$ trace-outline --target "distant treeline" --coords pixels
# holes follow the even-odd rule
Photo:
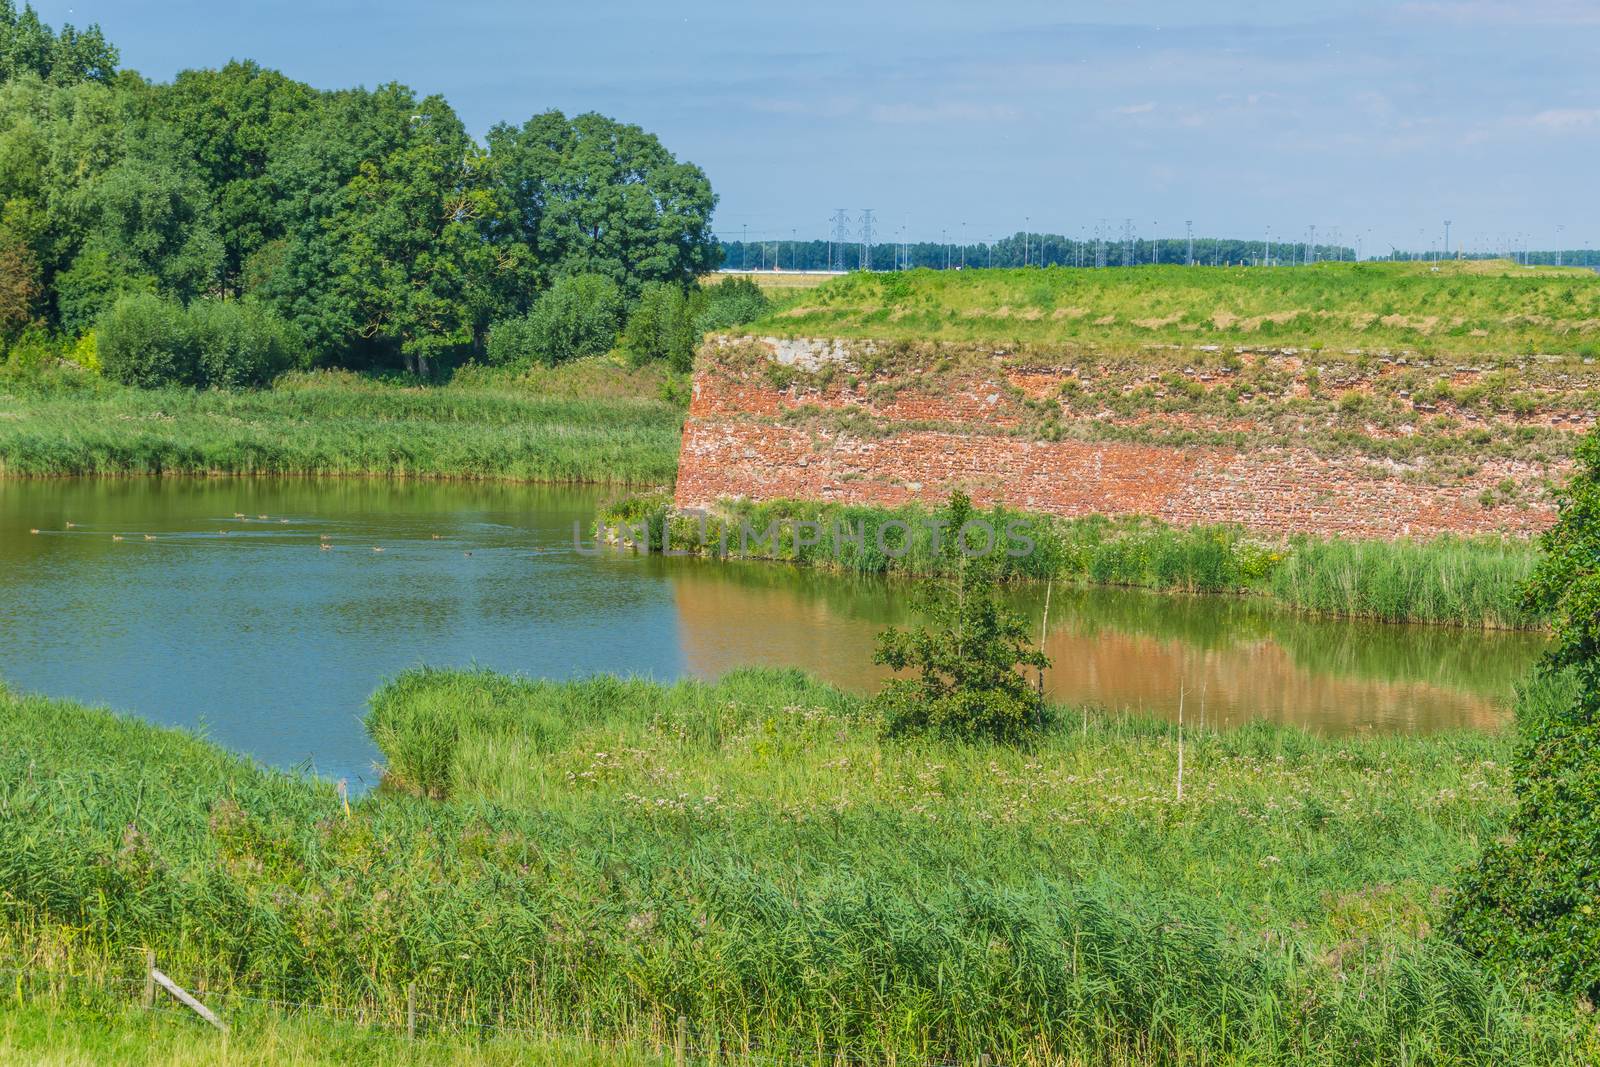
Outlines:
[[[871,246],[871,270],[926,268],[1053,266],[1106,267],[1157,263],[1182,264],[1189,261],[1191,243],[1185,238],[1150,239],[1070,238],[1061,234],[1018,232],[990,243],[888,242]],[[774,269],[794,270],[859,269],[865,266],[862,242],[835,243],[827,240],[741,241],[721,241],[723,269]],[[1209,265],[1260,264],[1269,254],[1269,246],[1261,239],[1195,238],[1192,243],[1193,262]],[[1308,251],[1305,244],[1274,244],[1270,246],[1271,263],[1282,265],[1310,260],[1354,260],[1354,248],[1320,243]]]
[[[138,357],[129,375],[168,381],[200,381],[187,354],[201,325],[210,324],[209,351],[228,337],[259,354],[285,348],[297,364],[426,368],[431,361],[485,352],[492,325],[533,315],[542,296],[572,277],[591,278],[580,295],[605,298],[610,338],[641,301],[671,304],[651,287],[674,286],[682,304],[696,277],[719,263],[709,224],[716,197],[700,168],[678,160],[650,132],[592,113],[569,118],[556,110],[494,126],[479,144],[442,96],[420,96],[400,83],[325,92],[250,62],[183,71],[166,84],[118,68],[119,54],[97,28],[53,30],[12,0],[0,0],[0,351],[73,353],[121,308],[121,351]],[[565,298],[546,318],[583,301]]]
[[[870,256],[872,270],[927,268],[1054,266],[1109,267],[1158,263],[1179,264],[1190,262],[1191,243],[1185,238],[1123,240],[1119,238],[1070,238],[1063,235],[1019,232],[991,243],[887,242],[872,245]],[[841,243],[824,240],[722,241],[722,268],[734,270],[855,270],[866,266],[860,240]],[[1345,245],[1272,242],[1271,246],[1261,239],[1195,237],[1192,243],[1193,263],[1205,265],[1260,265],[1270,255],[1271,265],[1291,265],[1332,260],[1355,261],[1357,250]],[[1600,266],[1600,250],[1455,252],[1450,258],[1488,259],[1509,258],[1532,265]],[[1360,258],[1404,261],[1437,259],[1439,251],[1393,250],[1379,257],[1363,251]]]

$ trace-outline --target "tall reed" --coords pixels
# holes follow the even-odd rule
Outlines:
[[[1428,930],[1438,889],[1507,816],[1506,741],[1481,734],[1331,740],[1258,723],[1233,731],[1186,730],[1184,800],[1174,797],[1175,734],[1165,723],[1071,710],[1028,750],[885,740],[856,699],[793,672],[737,672],[716,685],[598,678],[564,685],[431,670],[407,675],[375,696],[369,726],[390,760],[391,784],[344,810],[330,785],[269,772],[190,736],[41,698],[0,697],[0,924],[13,938],[136,964],[136,947],[148,944],[186,981],[401,1019],[408,985],[446,1026],[507,1021],[544,1031],[646,1036],[683,1013],[699,1039],[762,1054],[905,1061],[996,1057],[1074,1062],[1450,1063],[1583,1062],[1594,1032],[1569,1009],[1502,988]]]

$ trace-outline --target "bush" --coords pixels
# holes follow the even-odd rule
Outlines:
[[[622,345],[636,363],[658,360],[665,361],[673,370],[686,371],[692,366],[696,336],[694,324],[690,320],[690,306],[681,288],[669,283],[649,283],[642,289],[639,302],[628,321]]]
[[[614,345],[625,309],[621,293],[614,281],[601,275],[588,274],[563,277],[542,295],[525,318],[501,320],[492,326],[487,353],[490,362],[497,365],[529,364],[536,361],[551,365],[584,356],[603,354]]]
[[[1594,1001],[1600,998],[1600,571],[1594,562],[1600,557],[1600,437],[1592,432],[1579,448],[1579,469],[1563,495],[1559,520],[1542,538],[1544,554],[1523,592],[1528,609],[1551,619],[1555,644],[1518,702],[1519,743],[1513,767],[1518,806],[1507,839],[1488,848],[1454,900],[1448,922],[1456,939],[1504,973]]]
[[[195,324],[179,305],[150,294],[135,294],[119,298],[102,317],[97,328],[98,351],[104,374],[112,380],[141,387],[153,387],[177,384],[195,384],[201,378]]]
[[[293,364],[298,346],[290,326],[267,308],[252,302],[202,300],[192,304],[188,312],[198,352],[200,382],[205,385],[220,388],[265,385]]]
[[[534,339],[529,316],[497,320],[491,327],[486,344],[486,361],[493,366],[526,366],[540,358]]]
[[[719,284],[703,288],[697,293],[693,315],[694,329],[698,337],[710,332],[725,330],[754,321],[766,313],[770,303],[762,289],[753,280],[746,278],[729,278]]]
[[[929,625],[907,633],[892,627],[879,635],[874,662],[896,671],[916,669],[919,678],[891,680],[870,702],[869,707],[883,718],[890,733],[927,732],[958,740],[1016,741],[1043,721],[1043,701],[1019,668],[1032,667],[1039,672],[1050,665],[1047,656],[1032,645],[1023,617],[998,606],[993,595],[995,571],[993,554],[961,558],[956,535],[973,516],[971,505],[963,493],[952,494],[941,550],[952,578],[947,583],[932,579],[925,588],[922,611]]]

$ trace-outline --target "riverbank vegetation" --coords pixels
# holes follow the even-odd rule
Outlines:
[[[346,806],[330,784],[268,772],[193,737],[41,697],[0,696],[0,945],[9,958],[139,983],[142,945],[171,973],[225,1007],[236,993],[345,1012],[398,1031],[411,987],[426,1035],[469,1034],[486,1025],[667,1043],[681,1014],[696,1048],[786,1058],[1063,1062],[1412,1063],[1586,1062],[1600,1050],[1592,1020],[1567,1002],[1501,983],[1434,930],[1455,872],[1507,824],[1509,739],[1479,733],[1330,739],[1261,724],[1217,732],[1194,705],[1183,739],[1182,798],[1176,726],[1064,707],[1022,748],[887,735],[864,702],[792,672],[736,672],[720,682],[524,681],[478,672],[412,671],[376,694],[367,724],[389,767],[385,787]],[[1524,700],[1559,700],[1548,682]]]
[[[1517,591],[1540,557],[1533,543],[1511,538],[1441,536],[1433,539],[1355,540],[1301,536],[1279,539],[1257,537],[1234,525],[1175,527],[1148,518],[1059,518],[996,507],[974,513],[995,534],[996,578],[1003,581],[1059,580],[1190,593],[1250,593],[1299,611],[1391,621],[1510,628],[1537,626],[1541,620],[1523,606]],[[891,508],[796,501],[725,501],[706,516],[678,512],[667,493],[626,496],[600,510],[596,533],[607,539],[643,547],[647,529],[649,551],[668,549],[712,557],[772,560],[850,574],[923,577],[947,574],[952,562],[938,550],[934,527],[945,543],[954,535],[949,509],[913,505]],[[975,551],[988,549],[988,534],[975,528],[969,541]]]
[[[1522,267],[1509,263],[1332,263],[1269,269],[1152,266],[1113,271],[1069,268],[853,273],[806,292],[797,302],[757,322],[756,331],[791,336],[1078,346],[1110,352],[1134,351],[1150,345],[1254,347],[1409,352],[1431,355],[1519,356],[1532,353],[1600,357],[1600,279],[1590,270]]]
[[[67,372],[0,378],[0,476],[168,474],[330,474],[476,478],[659,485],[674,479],[683,413],[679,379],[657,367],[634,370],[603,359],[588,359],[556,368],[531,367],[526,373],[462,372],[449,385],[425,385],[401,378],[386,380],[336,371],[285,375],[272,389],[241,391],[129,388]]]

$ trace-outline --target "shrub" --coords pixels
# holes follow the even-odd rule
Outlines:
[[[551,365],[582,356],[603,354],[613,346],[625,311],[621,292],[612,280],[601,275],[587,274],[563,277],[541,296],[527,316],[494,323],[488,345],[488,360],[495,365],[529,364],[536,361]]]
[[[696,336],[702,336],[708,332],[723,330],[754,321],[766,313],[769,307],[769,302],[764,292],[753,280],[746,278],[730,278],[717,285],[706,287],[697,292],[692,317]]]
[[[501,319],[493,323],[488,336],[486,348],[486,361],[493,366],[526,366],[538,359],[539,355],[533,337],[529,316]]]
[[[1519,741],[1514,767],[1514,786],[1518,802],[1507,839],[1488,848],[1453,903],[1449,922],[1455,938],[1503,972],[1594,1001],[1600,998],[1600,566],[1600,436],[1591,433],[1579,448],[1580,467],[1562,498],[1559,520],[1542,538],[1544,555],[1523,590],[1528,608],[1551,619],[1555,643],[1517,705]]]
[[[946,533],[940,547],[952,579],[928,584],[921,609],[929,625],[907,633],[892,627],[880,634],[873,661],[897,671],[915,668],[919,678],[891,680],[871,701],[869,707],[883,718],[890,733],[924,731],[959,740],[1015,741],[1043,721],[1043,701],[1018,668],[1032,667],[1040,671],[1049,666],[1049,659],[1031,643],[1023,617],[999,607],[993,596],[993,554],[962,558],[956,535],[972,517],[971,503],[962,493],[951,495]]]
[[[636,364],[656,360],[666,361],[673,370],[686,371],[692,366],[696,336],[694,324],[690,320],[689,304],[680,287],[660,282],[647,284],[642,290],[639,301],[628,321],[622,345]]]
[[[211,387],[225,388],[265,385],[292,365],[297,347],[290,326],[267,308],[252,302],[201,300],[190,306],[189,313],[198,354],[200,382]]]
[[[194,323],[179,305],[150,294],[135,294],[120,298],[102,317],[97,328],[98,350],[104,374],[115,381],[143,387],[196,383],[200,375]]]

